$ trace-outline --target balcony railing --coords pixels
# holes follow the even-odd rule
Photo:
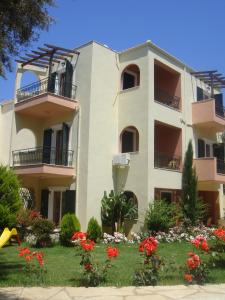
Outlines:
[[[181,157],[179,156],[172,156],[165,153],[155,152],[154,165],[157,168],[169,169],[174,170],[180,170],[181,162]]]
[[[180,108],[180,97],[174,96],[171,95],[166,92],[165,91],[158,88],[155,88],[155,101],[159,102],[163,104],[173,108],[177,110],[181,109]]]
[[[13,166],[25,166],[39,164],[46,164],[57,165],[68,166],[72,166],[73,162],[73,155],[74,151],[70,150],[66,151],[57,151],[59,150],[55,148],[43,147],[39,147],[35,148],[30,148],[21,150],[17,150],[12,152],[13,160]]]
[[[215,104],[215,111],[216,115],[220,117],[225,118],[225,107],[221,105],[222,106]]]
[[[217,159],[217,173],[220,174],[224,174],[225,176],[225,161],[223,160]]]
[[[17,90],[17,102],[20,102],[32,97],[34,97],[44,93],[51,93],[60,96],[66,97],[74,100],[76,97],[76,91],[77,87],[74,85],[70,83],[67,86],[67,82],[64,82],[63,86],[60,86],[56,80],[52,85],[50,78],[45,78],[45,79],[35,82]],[[70,90],[66,90],[66,88],[68,89]]]

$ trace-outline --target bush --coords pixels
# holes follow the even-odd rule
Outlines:
[[[93,216],[89,221],[87,231],[87,235],[88,239],[95,241],[95,242],[101,238],[101,228],[97,221]]]
[[[23,208],[18,212],[17,217],[17,224],[19,228],[20,237],[22,240],[27,232],[27,227],[31,226],[34,219],[39,218],[40,220],[41,216],[40,213],[34,210],[31,210]]]
[[[61,244],[65,246],[69,246],[73,244],[71,244],[71,239],[74,232],[80,231],[80,223],[78,219],[74,214],[68,213],[64,215],[61,221],[61,225],[60,240]]]
[[[32,222],[32,231],[36,238],[37,238],[36,245],[38,247],[46,247],[51,246],[51,239],[50,234],[53,232],[54,226],[53,222],[49,220],[45,219],[35,218]]]
[[[149,208],[146,213],[145,222],[146,225],[148,230],[153,231],[163,231],[167,232],[169,228],[174,226],[179,218],[180,216],[180,209],[177,203],[168,203],[164,200],[155,200],[153,204],[149,204]]]
[[[13,227],[16,225],[16,215],[12,213],[11,213],[9,208],[0,204],[0,233],[2,228],[2,230],[6,227],[12,228]]]
[[[0,229],[5,229],[3,228],[8,227],[12,228],[16,223],[16,215],[19,210],[22,206],[22,201],[19,194],[19,190],[20,186],[17,178],[13,171],[8,168],[9,167],[0,166]]]

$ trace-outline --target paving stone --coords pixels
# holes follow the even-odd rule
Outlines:
[[[82,296],[71,298],[74,300],[107,300],[105,299],[110,300],[122,300],[125,298],[122,296],[107,296],[107,299],[106,296],[93,296],[95,295],[88,297],[82,297]]]
[[[30,288],[24,288],[22,293],[20,299],[25,299],[40,300],[44,300],[51,299],[51,297],[55,295],[64,288],[60,287],[52,287],[46,288],[36,287],[32,287]],[[62,300],[64,300],[63,298]]]
[[[62,290],[60,291],[54,295],[46,299],[53,300],[71,300],[73,299],[69,296],[68,295],[65,290]],[[41,300],[41,298],[39,299]]]
[[[135,288],[133,287],[121,287],[123,288],[110,287],[104,288],[106,287],[87,288],[82,287],[76,288],[67,287],[66,290],[69,296],[70,295],[72,297],[77,297],[82,296],[80,297],[101,296],[106,296],[104,297],[111,296],[118,296],[133,295],[135,290]]]
[[[168,300],[168,298],[164,296],[153,294],[149,295],[139,295],[127,296],[126,295],[125,300],[150,300],[148,299],[157,300]]]
[[[186,300],[225,300],[225,293],[223,294],[213,293],[215,292],[211,293],[205,292],[207,293],[201,293],[199,292],[194,295],[191,295],[184,298]]]
[[[157,294],[165,296],[167,296],[172,299],[181,299],[185,297],[191,295],[195,295],[193,294],[197,293],[197,290],[189,289],[190,290],[186,289],[181,290],[183,289],[176,290],[178,289],[170,290],[165,290],[167,289],[159,291],[158,290]]]
[[[21,294],[23,288],[17,287],[10,287],[8,288],[0,288],[0,300],[12,300],[16,299],[17,300]]]

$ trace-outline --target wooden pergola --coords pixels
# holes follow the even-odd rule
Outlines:
[[[54,63],[59,63],[67,58],[71,58],[75,55],[79,55],[80,54],[78,51],[57,46],[48,44],[44,44],[45,47],[38,47],[38,51],[33,51],[32,49],[31,53],[27,53],[26,52],[25,57],[20,57],[20,59],[15,61],[22,64],[20,65],[23,67],[27,65],[32,65],[43,68],[48,68],[49,77],[50,76],[53,62]]]
[[[220,72],[219,74],[217,70],[209,70],[211,71],[206,71],[192,72],[191,74],[202,81],[206,84],[210,86],[211,90],[211,96],[213,99],[214,95],[214,88],[216,88],[220,89],[225,88],[225,78]]]

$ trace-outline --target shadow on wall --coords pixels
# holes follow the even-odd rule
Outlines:
[[[124,186],[125,187],[128,175],[129,167],[125,166],[127,167],[113,167],[112,171],[113,177],[113,182],[114,190],[117,192],[124,190]]]

